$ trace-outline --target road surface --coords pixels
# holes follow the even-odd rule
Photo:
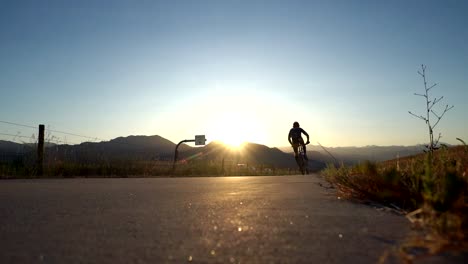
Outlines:
[[[0,182],[0,263],[215,263],[376,263],[381,255],[387,250],[397,246],[409,231],[409,224],[405,218],[387,210],[350,202],[336,197],[333,191],[320,186],[323,181],[316,175],[301,176],[175,178],[95,179],[6,180]]]

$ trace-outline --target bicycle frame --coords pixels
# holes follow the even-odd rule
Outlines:
[[[302,174],[308,174],[309,172],[308,165],[308,161],[305,157],[306,154],[302,145],[301,143],[298,147],[298,155],[296,159],[296,161]]]

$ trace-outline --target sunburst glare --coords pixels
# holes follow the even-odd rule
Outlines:
[[[261,141],[261,132],[263,131],[260,124],[241,112],[232,112],[217,116],[219,117],[213,123],[215,126],[211,130],[212,138],[223,143],[227,145],[232,149],[241,149],[248,142],[257,142]]]

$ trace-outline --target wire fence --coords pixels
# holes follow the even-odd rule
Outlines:
[[[47,143],[76,145],[84,142],[88,142],[107,141],[97,137],[88,136],[78,133],[52,129],[49,127],[45,129],[46,134],[45,137],[45,142]],[[10,141],[21,144],[30,143],[37,143],[38,141],[37,132],[33,132],[31,136],[26,136],[20,131],[16,131],[16,135],[8,131],[0,131],[0,140],[5,140]],[[34,126],[26,124],[15,122],[0,120],[0,123],[6,125],[10,127],[18,127],[23,129],[26,128],[30,130],[38,131],[38,126]],[[66,136],[70,136],[75,140],[69,140]]]

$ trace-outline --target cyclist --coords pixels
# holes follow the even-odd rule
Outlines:
[[[299,123],[297,121],[293,123],[293,127],[289,132],[288,136],[288,140],[291,145],[293,148],[295,154],[295,158],[299,157],[298,156],[298,148],[301,144],[304,150],[304,157],[307,161],[309,159],[308,158],[306,154],[306,147],[305,145],[310,143],[308,133],[300,127]],[[303,133],[307,138],[307,142],[305,144],[301,134]]]

